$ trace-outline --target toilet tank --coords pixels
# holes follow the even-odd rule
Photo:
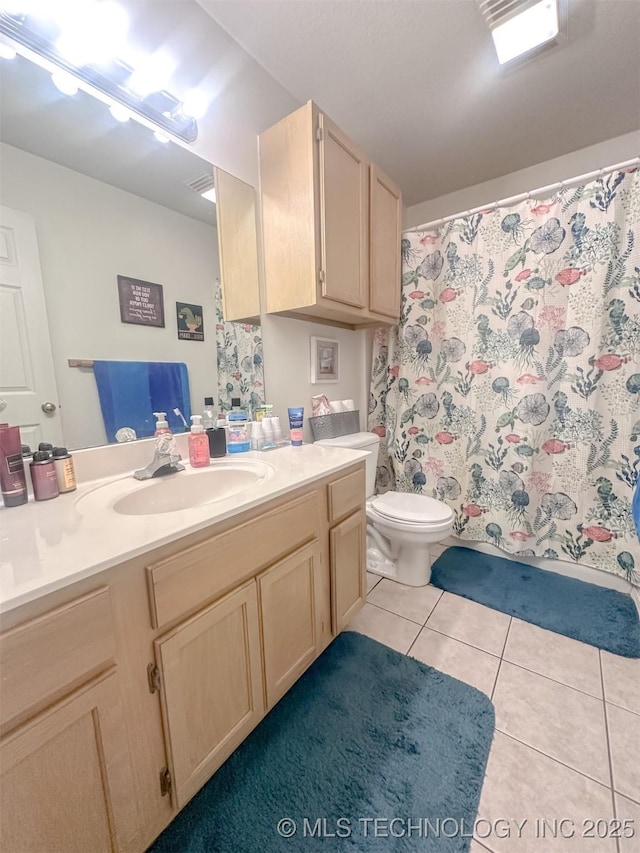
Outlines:
[[[366,473],[366,497],[372,497],[375,493],[375,487],[376,473],[378,458],[378,452],[380,439],[378,435],[370,432],[359,432],[337,437],[339,438],[322,439],[315,442],[316,444],[329,446],[356,449],[370,452],[365,461]]]

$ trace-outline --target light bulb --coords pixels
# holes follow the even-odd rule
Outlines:
[[[16,58],[16,52],[13,48],[8,45],[4,43],[0,42],[0,59],[10,60]]]
[[[162,91],[166,86],[175,68],[175,62],[165,54],[157,53],[150,56],[141,58],[134,66],[129,85],[132,90],[142,97],[151,93]]]
[[[209,100],[207,96],[204,92],[196,90],[190,90],[186,95],[182,104],[182,111],[184,115],[189,116],[197,120],[203,118],[207,111],[209,106]]]
[[[78,86],[74,77],[66,72],[62,71],[52,73],[52,80],[55,86],[64,94],[72,96],[78,92]]]
[[[113,104],[110,108],[110,112],[113,118],[120,122],[127,122],[131,116],[129,110],[125,107],[119,104]]]
[[[109,0],[98,2],[94,0],[85,0],[81,3],[62,4],[57,17],[61,32],[56,44],[57,50],[76,66],[100,64],[117,55],[123,44],[128,27],[128,19],[124,10]]]
[[[159,131],[155,131],[154,136],[159,143],[165,144],[169,142],[170,140],[168,136]]]

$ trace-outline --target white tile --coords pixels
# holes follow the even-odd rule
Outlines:
[[[530,670],[580,690],[598,698],[602,698],[599,652],[597,648],[514,618],[511,625],[504,654],[504,659]]]
[[[428,626],[449,636],[467,643],[495,655],[501,656],[511,617],[510,616],[461,597],[445,592],[427,621]]]
[[[620,853],[636,853],[640,848],[640,804],[618,794],[615,797],[617,819],[623,823],[620,829]]]
[[[602,651],[601,656],[605,696],[606,701],[625,708],[640,715],[640,659],[630,659]]]
[[[499,665],[500,659],[483,651],[425,627],[421,632],[410,650],[410,655],[439,670],[479,689],[490,697],[494,686]]]
[[[611,704],[607,703],[607,718],[612,764],[614,790],[640,803],[640,716]]]
[[[367,571],[366,573],[367,587],[367,594],[382,580],[382,577],[371,572]]]
[[[415,623],[373,605],[367,603],[349,624],[348,628],[366,635],[397,650],[405,655],[420,630],[420,626]]]
[[[610,784],[610,777],[603,702],[585,694],[507,662],[503,661],[498,677],[493,699],[496,710],[496,728],[605,784]]]
[[[383,579],[368,596],[369,602],[422,625],[430,614],[442,595],[442,590],[429,585],[418,587],[405,586],[393,580]]]
[[[583,837],[583,822],[588,819],[612,820],[613,815],[612,798],[610,789],[496,731],[491,750],[477,818],[498,830],[484,838],[486,824],[476,824],[481,842],[497,853],[616,853],[615,839],[587,839]],[[573,821],[575,835],[569,838],[542,837],[542,820]],[[505,820],[509,821],[510,837],[499,837]],[[514,820],[520,825],[526,820],[519,836]],[[571,824],[565,822],[566,834],[571,830]]]

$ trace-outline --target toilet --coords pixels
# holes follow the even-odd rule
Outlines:
[[[454,516],[452,510],[443,502],[424,495],[391,491],[379,496],[374,496],[380,436],[369,432],[360,432],[335,438],[318,440],[315,444],[364,450],[369,452],[366,462],[367,566],[368,571],[390,578],[406,585],[419,587],[429,583],[431,575],[429,544],[446,539],[452,532]]]

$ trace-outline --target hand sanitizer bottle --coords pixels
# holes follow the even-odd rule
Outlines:
[[[197,415],[191,416],[192,424],[190,434],[188,439],[189,453],[189,459],[192,467],[204,467],[210,464],[209,445],[208,439],[201,422],[203,416]]]

